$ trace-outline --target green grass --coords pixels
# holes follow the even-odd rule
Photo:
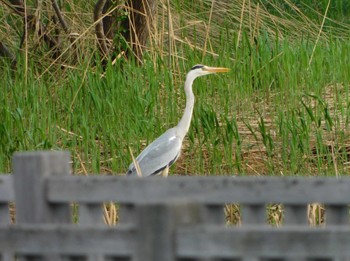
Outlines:
[[[335,174],[335,158],[339,172],[346,172],[349,114],[348,87],[350,78],[349,57],[350,44],[346,41],[336,40],[320,44],[316,49],[312,63],[308,64],[314,46],[306,41],[292,42],[287,40],[271,42],[268,38],[262,36],[254,47],[244,39],[237,52],[232,42],[223,43],[218,59],[205,56],[203,63],[210,65],[226,66],[232,69],[229,74],[203,77],[195,81],[194,88],[196,101],[192,125],[184,145],[183,155],[176,167],[172,168],[172,173],[203,174],[252,174],[256,172],[262,174]],[[65,149],[72,152],[75,171],[106,172],[124,173],[131,160],[128,147],[136,154],[147,144],[176,123],[181,116],[184,106],[183,83],[186,71],[194,64],[199,62],[192,50],[184,47],[183,51],[188,60],[176,75],[161,60],[157,61],[155,72],[153,61],[147,62],[141,67],[125,64],[122,70],[115,66],[108,66],[105,77],[101,78],[102,71],[97,68],[91,71],[90,64],[83,65],[81,69],[69,71],[63,78],[55,79],[45,76],[37,79],[38,73],[29,68],[27,83],[20,70],[14,74],[7,71],[4,76],[0,107],[1,119],[0,168],[1,172],[9,171],[10,161],[13,152],[20,150]],[[331,142],[334,149],[332,157]]]
[[[95,52],[86,53],[77,67],[63,69],[55,64],[49,70],[43,71],[51,61],[42,61],[42,67],[36,64],[37,59],[30,59],[27,67],[23,57],[19,55],[19,70],[11,72],[5,62],[1,62],[2,84],[0,95],[0,172],[11,172],[11,159],[14,152],[26,150],[69,150],[72,154],[74,173],[98,173],[102,172],[125,173],[131,160],[130,149],[135,156],[149,143],[169,128],[176,125],[183,112],[185,101],[183,88],[186,72],[196,63],[232,68],[230,73],[203,77],[196,80],[194,86],[196,101],[191,128],[184,143],[182,156],[172,169],[170,173],[209,175],[340,175],[348,172],[350,141],[348,128],[350,112],[349,94],[350,72],[350,42],[346,34],[333,36],[331,29],[326,38],[322,36],[314,50],[316,32],[296,38],[294,32],[278,37],[262,29],[255,35],[243,27],[240,42],[236,31],[232,29],[228,21],[215,28],[210,35],[213,42],[213,52],[219,56],[213,56],[184,44],[177,43],[177,56],[172,56],[172,66],[168,56],[161,52],[146,52],[145,63],[141,67],[120,60],[114,65],[108,65],[105,74],[94,62]],[[202,38],[197,39],[192,30],[185,28],[182,36],[191,38],[196,45],[202,47]]]

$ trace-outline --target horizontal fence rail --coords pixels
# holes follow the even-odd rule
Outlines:
[[[21,225],[23,226],[5,227],[0,227],[0,252],[6,251],[11,252],[15,252],[20,255],[25,255],[36,256],[50,254],[57,254],[75,256],[82,256],[92,254],[101,253],[107,256],[131,256],[133,248],[135,250],[135,238],[136,234],[134,229],[128,226],[122,226],[117,228],[119,229],[97,226],[91,227],[71,225],[43,225],[39,227],[31,225]]]
[[[176,242],[178,242],[177,249],[178,257],[183,258],[240,258],[246,255],[274,258],[303,257],[325,258],[338,257],[350,257],[350,248],[348,243],[350,242],[350,227],[330,227],[322,229],[305,228],[298,226],[273,229],[267,227],[255,226],[251,226],[248,228],[241,228],[229,229],[221,226],[213,225],[210,226],[179,229]]]
[[[47,180],[48,200],[53,203],[59,203],[75,201],[83,203],[98,203],[112,201],[117,201],[120,203],[164,203],[175,200],[211,204],[233,203],[250,204],[283,203],[294,205],[318,202],[326,204],[341,205],[350,203],[350,178],[307,178],[301,177],[297,178],[285,177],[241,177],[237,178],[233,177],[169,177],[165,179],[158,177],[143,179],[136,177],[111,176],[105,177],[88,176],[90,177],[73,176],[75,177],[54,177]]]
[[[209,226],[198,226],[190,228],[179,228],[175,235],[177,243],[175,253],[179,259],[225,258],[241,258],[247,254],[270,258],[293,257],[345,257],[350,256],[350,249],[348,243],[350,239],[350,227],[331,227],[317,230],[312,228],[291,227],[276,229],[266,227],[252,226],[248,228],[227,228],[216,225]],[[126,226],[122,226],[118,228],[64,226],[44,225],[40,227],[26,225],[13,228],[0,227],[0,251],[15,251],[20,255],[37,255],[57,254],[68,256],[79,256],[95,254],[102,254],[106,256],[117,256],[132,257],[137,242],[136,238],[137,234],[134,228]]]
[[[74,176],[70,175],[69,154],[64,152],[32,152],[15,154],[13,165],[14,174],[0,175],[0,261],[27,260],[73,260],[157,261],[234,260],[294,260],[318,260],[350,261],[350,228],[349,224],[350,178],[300,177],[192,177],[179,176],[166,178],[159,177],[143,178],[119,176]],[[119,224],[114,227],[105,226],[103,219],[104,213],[103,204],[112,202],[118,206]],[[278,204],[282,210],[283,222],[276,227],[271,227],[267,222],[267,205]],[[240,225],[230,226],[225,225],[224,208],[226,204],[236,204],[241,220]],[[313,203],[322,204],[322,217],[324,221],[322,226],[310,227],[308,219],[309,207]],[[17,221],[12,225],[10,216]],[[8,206],[11,201],[11,212]]]
[[[44,185],[47,191],[47,200],[52,203],[60,203],[75,202],[92,204],[113,201],[125,204],[160,203],[166,203],[170,201],[188,201],[209,204],[233,203],[248,204],[286,203],[292,205],[315,203],[320,203],[332,205],[345,205],[350,204],[350,178],[310,178],[300,177],[296,178],[286,177],[240,177],[236,178],[219,176],[213,177],[178,177],[180,176],[164,178],[154,177],[147,179],[141,179],[137,177],[111,176],[68,176],[66,177],[46,177]],[[13,181],[13,175],[0,176],[0,203],[6,203],[14,200]]]

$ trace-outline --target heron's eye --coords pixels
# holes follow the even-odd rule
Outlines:
[[[205,66],[203,65],[199,64],[194,66],[190,69],[192,70],[199,69],[199,68],[203,68]]]

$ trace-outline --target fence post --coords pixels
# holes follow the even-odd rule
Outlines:
[[[20,224],[68,223],[71,221],[71,213],[69,204],[49,204],[46,197],[46,191],[45,180],[52,176],[65,175],[69,175],[70,171],[69,158],[69,153],[61,151],[54,152],[52,151],[42,151],[38,152],[33,152],[15,153],[13,160],[13,171],[15,195],[16,213],[16,222]],[[46,260],[47,261],[60,260],[58,253],[54,253],[49,256],[19,256],[16,260],[23,261],[27,260],[34,261]]]
[[[266,206],[263,204],[251,205],[253,204],[242,205],[242,224],[245,225],[265,225],[266,223]]]
[[[71,218],[69,205],[50,205],[47,201],[46,196],[45,179],[52,176],[58,176],[69,175],[70,171],[69,158],[69,153],[61,151],[40,151],[36,152],[31,152],[15,153],[13,160],[13,169],[16,207],[16,217],[17,223],[69,223]]]
[[[327,205],[325,206],[326,210],[326,224],[329,225],[348,225],[349,223],[349,210],[347,205]]]
[[[99,226],[105,225],[104,221],[103,220],[103,216],[102,205],[100,204],[80,204],[79,207],[79,224],[82,225],[90,225]],[[104,256],[100,253],[94,253],[96,254],[91,254],[87,257],[86,261],[102,261],[104,260]]]
[[[218,204],[216,205],[203,205],[202,210],[203,219],[203,223],[208,224],[225,224],[225,213],[224,211],[225,205],[222,205]]]
[[[9,202],[13,201],[14,194],[13,191],[13,183],[12,176],[10,175],[5,175],[7,176],[2,176],[0,180],[0,225],[7,225],[11,224],[10,214],[9,207]],[[11,251],[3,251],[0,255],[0,260],[3,261],[13,261],[14,259],[14,253]]]
[[[285,205],[284,208],[285,209],[284,222],[285,225],[308,225],[307,212],[308,208],[307,205]]]
[[[0,180],[0,224],[2,225],[6,225],[11,223],[9,207],[9,202],[13,201],[13,197],[14,197],[12,177],[11,175],[3,175]]]
[[[135,205],[135,210],[133,214],[136,215],[137,241],[137,246],[136,255],[134,260],[141,261],[176,261],[176,245],[174,242],[176,229],[181,226],[186,225],[196,224],[200,222],[202,206],[194,203],[170,202],[167,204],[147,204]]]

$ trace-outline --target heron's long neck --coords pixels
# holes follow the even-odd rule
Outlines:
[[[183,116],[177,126],[177,133],[180,138],[183,139],[187,133],[190,126],[193,111],[194,101],[195,100],[194,95],[192,89],[193,80],[195,80],[191,77],[187,77],[185,83],[186,104],[186,105]]]

